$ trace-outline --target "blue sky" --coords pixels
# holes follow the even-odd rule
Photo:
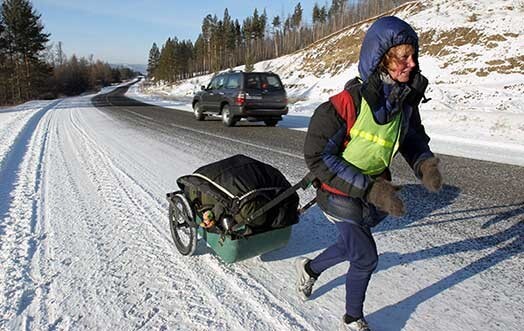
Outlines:
[[[216,14],[221,20],[225,8],[227,8],[231,17],[242,22],[245,17],[252,15],[255,7],[262,13],[265,8],[270,22],[275,15],[286,16],[292,12],[299,1],[304,11],[303,17],[310,23],[312,9],[315,2],[325,5],[325,0],[288,1],[282,0],[238,1],[210,1],[206,0],[190,1],[168,0],[104,0],[32,0],[34,8],[42,15],[41,19],[47,33],[51,33],[51,42],[62,42],[64,51],[68,57],[74,54],[87,57],[91,54],[97,59],[112,63],[146,64],[149,50],[154,41],[160,47],[168,37],[176,36],[180,39],[189,39],[194,42],[200,32],[202,20],[207,14]]]

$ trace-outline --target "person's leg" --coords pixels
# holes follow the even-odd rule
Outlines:
[[[337,226],[346,246],[347,258],[350,262],[350,266],[346,278],[346,314],[354,318],[358,318],[363,316],[363,305],[368,284],[372,274],[376,268],[378,261],[378,257],[375,242],[369,228],[349,223],[339,222]]]
[[[342,235],[339,233],[336,243],[327,248],[321,253],[309,262],[309,267],[315,274],[319,274],[331,267],[337,264],[347,260],[346,246],[343,239]]]
[[[295,265],[298,276],[296,286],[297,292],[303,300],[307,300],[311,294],[313,287],[321,272],[334,265],[347,260],[346,246],[340,233],[336,243],[326,249],[314,259],[310,260],[307,258],[301,257],[296,260]]]

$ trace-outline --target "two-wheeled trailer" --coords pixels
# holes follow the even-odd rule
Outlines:
[[[231,263],[254,257],[286,246],[290,238],[292,225],[261,231],[254,231],[250,233],[245,225],[268,212],[296,193],[299,188],[304,190],[313,184],[312,174],[308,174],[299,182],[281,193],[248,216],[244,224],[235,224],[227,219],[217,222],[217,226],[212,229],[208,229],[201,225],[206,209],[198,205],[198,201],[190,197],[182,190],[168,193],[166,197],[169,202],[169,223],[172,236],[177,249],[183,255],[194,255],[199,235],[224,262]],[[300,214],[315,203],[315,198],[301,208],[297,208],[296,214]],[[187,179],[190,175],[182,177]]]

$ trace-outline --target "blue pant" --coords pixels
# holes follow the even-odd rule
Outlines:
[[[376,245],[369,228],[350,222],[339,221],[335,223],[339,233],[337,242],[325,250],[310,262],[310,267],[313,272],[320,274],[325,270],[335,265],[344,261],[350,261],[350,266],[346,276],[346,314],[355,317],[359,317],[363,316],[363,305],[367,288],[371,275],[377,266],[378,260]]]

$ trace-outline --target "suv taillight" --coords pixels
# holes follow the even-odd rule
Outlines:
[[[239,93],[236,98],[235,101],[236,105],[241,106],[245,103],[246,98],[245,93]]]

